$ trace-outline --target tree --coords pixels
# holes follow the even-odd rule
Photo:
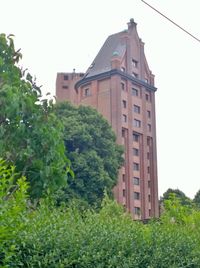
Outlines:
[[[19,50],[15,50],[14,44],[12,36],[6,37],[3,33],[0,36],[0,156],[10,163],[16,166],[16,171],[29,179],[30,185],[30,192],[32,197],[39,197],[48,189],[57,189],[60,185],[64,185],[66,181],[66,174],[65,167],[68,167],[65,155],[65,149],[62,134],[62,125],[56,117],[54,111],[53,100],[42,99],[41,91],[32,76],[28,72],[23,70],[18,67],[19,60],[22,56]]]
[[[64,125],[65,128],[64,133],[64,138],[66,149],[66,156],[70,159],[73,172],[74,170],[75,178],[68,179],[68,187],[65,191],[67,200],[71,197],[81,198],[89,203],[87,204],[100,204],[104,194],[105,188],[110,197],[112,194],[112,188],[117,184],[118,171],[123,162],[122,153],[123,155],[123,149],[120,145],[116,144],[116,137],[108,122],[93,108],[84,106],[75,107],[66,102],[57,104],[56,111],[57,111],[57,115]]]
[[[200,207],[200,189],[196,194],[193,200],[193,201],[199,209]]]
[[[161,197],[161,202],[163,202],[165,200],[169,200],[171,195],[173,194],[176,198],[178,198],[181,204],[181,205],[185,205],[190,206],[192,205],[192,202],[181,190],[177,189],[173,189],[169,188],[163,195],[163,197]]]

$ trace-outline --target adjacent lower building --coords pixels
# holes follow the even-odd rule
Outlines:
[[[117,186],[113,189],[116,200],[123,205],[132,215],[134,219],[148,219],[152,217],[157,217],[159,213],[158,206],[157,156],[156,155],[156,136],[155,95],[156,89],[154,85],[154,76],[150,70],[144,52],[144,44],[139,37],[137,31],[135,22],[132,18],[128,24],[128,29],[110,36],[107,39],[89,68],[85,73],[58,73],[56,83],[56,95],[58,101],[68,100],[77,105],[88,105],[97,109],[110,123],[116,134],[118,143],[124,145],[125,149],[124,157],[125,161],[124,166],[120,169]]]

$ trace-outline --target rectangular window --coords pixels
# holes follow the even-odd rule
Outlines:
[[[139,93],[137,89],[133,88],[132,89],[132,95],[135,96],[139,96]]]
[[[134,162],[133,165],[133,170],[138,171],[139,171],[139,164]]]
[[[148,127],[148,131],[151,132],[151,124],[148,124],[147,127]]]
[[[139,128],[141,127],[141,121],[136,119],[134,119],[133,126]]]
[[[140,198],[140,193],[138,192],[134,192],[134,200],[139,200]]]
[[[132,66],[135,68],[139,67],[138,66],[138,62],[136,60],[132,59]]]
[[[126,195],[126,192],[124,188],[123,190],[123,197],[127,196]]]
[[[122,100],[122,104],[123,108],[126,108],[127,106],[127,102],[124,100]]]
[[[140,107],[136,105],[134,105],[133,108],[134,112],[140,114]]]
[[[139,134],[135,133],[133,133],[133,141],[138,142],[139,142]]]
[[[133,148],[133,155],[135,156],[139,156],[139,149],[135,148]]]
[[[132,71],[132,75],[134,78],[138,78],[138,74],[137,74],[133,72]]]
[[[123,122],[127,122],[127,116],[123,114]]]
[[[149,101],[149,94],[145,94],[146,101]]]
[[[125,85],[122,81],[121,83],[121,89],[124,90],[125,90]]]
[[[90,96],[91,94],[90,93],[90,89],[89,88],[85,88],[84,91],[84,96]]]
[[[147,137],[147,145],[150,146],[151,142],[150,137]]]
[[[122,181],[125,182],[125,174],[123,174],[122,177]]]
[[[125,129],[122,129],[122,137],[125,137]]]
[[[147,117],[150,118],[151,118],[151,112],[149,111],[147,111]]]
[[[68,89],[68,86],[67,85],[63,85],[62,88],[64,89]]]
[[[68,75],[64,75],[64,80],[68,80]]]
[[[148,201],[151,202],[151,195],[148,195]]]
[[[150,171],[150,166],[148,166],[147,168],[147,172],[149,175]]]
[[[140,179],[138,177],[134,177],[133,180],[133,184],[136,185],[140,185]]]
[[[152,187],[151,186],[151,182],[152,181],[148,180],[148,188]]]
[[[147,152],[147,157],[148,161],[150,158],[150,154],[151,153]]]
[[[141,214],[140,209],[139,207],[134,207],[134,214],[139,215]]]

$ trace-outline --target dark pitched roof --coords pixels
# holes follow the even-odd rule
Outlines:
[[[121,58],[124,54],[126,49],[126,45],[121,43],[120,37],[121,33],[115,33],[117,34],[110,35],[107,39],[102,47],[91,65],[88,69],[86,73],[85,77],[90,77],[98,74],[104,72],[111,70],[111,59],[113,55],[113,53],[119,55]]]

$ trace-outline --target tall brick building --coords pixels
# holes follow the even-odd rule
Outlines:
[[[117,136],[117,142],[125,146],[125,163],[119,172],[118,184],[114,189],[114,193],[115,197],[119,203],[123,204],[132,215],[134,219],[149,219],[147,218],[158,216],[158,194],[157,171],[156,144],[155,101],[155,97],[154,76],[150,70],[144,52],[144,44],[139,37],[137,31],[135,21],[131,19],[126,30],[109,36],[102,47],[91,65],[85,73],[58,73],[56,83],[56,94],[58,101],[63,100],[68,100],[77,105],[81,104],[91,106],[95,108],[109,121]]]

